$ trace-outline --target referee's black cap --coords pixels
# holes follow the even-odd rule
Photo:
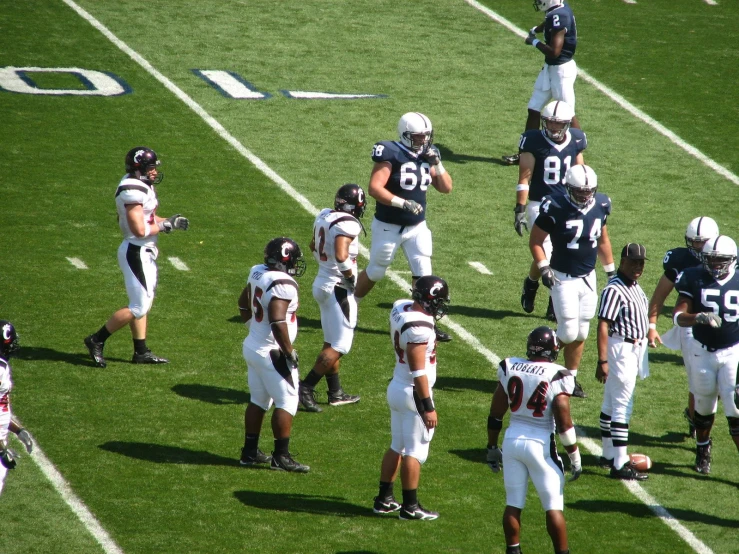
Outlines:
[[[646,249],[643,245],[636,243],[628,243],[622,250],[621,257],[627,259],[640,261],[643,260],[649,260],[646,257]]]

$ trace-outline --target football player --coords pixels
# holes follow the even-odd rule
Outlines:
[[[310,412],[322,412],[315,399],[314,389],[317,384],[325,374],[328,387],[328,401],[330,405],[337,406],[359,402],[360,396],[347,394],[342,389],[339,378],[340,358],[350,351],[357,319],[357,307],[354,295],[358,271],[356,260],[359,249],[358,235],[363,229],[360,219],[366,209],[366,198],[364,190],[356,184],[345,184],[339,188],[335,196],[334,209],[327,208],[320,211],[314,223],[313,236],[310,247],[319,266],[318,273],[313,284],[313,295],[319,305],[324,339],[323,347],[312,369],[300,384],[299,397],[303,409]]]
[[[442,164],[438,148],[433,145],[433,130],[431,122],[425,115],[417,112],[408,112],[401,117],[398,124],[399,141],[381,141],[374,145],[372,155],[374,164],[370,180],[368,192],[376,201],[376,213],[371,227],[372,231],[370,259],[366,269],[360,273],[355,292],[357,302],[361,301],[384,276],[400,247],[410,266],[413,283],[421,276],[431,275],[432,235],[426,223],[426,196],[429,185],[445,195],[452,191],[452,178]],[[450,341],[451,337],[441,330],[437,330],[437,339],[442,342]]]
[[[566,524],[563,512],[564,467],[557,453],[554,434],[556,428],[570,459],[572,481],[578,479],[582,472],[581,457],[576,442],[576,433],[570,414],[569,398],[574,388],[574,380],[569,371],[555,363],[560,348],[554,330],[543,326],[532,330],[527,339],[527,358],[507,358],[500,363],[498,370],[498,385],[492,399],[488,425],[488,446],[487,463],[495,474],[504,466],[503,476],[506,492],[506,506],[503,517],[503,525],[508,554],[520,554],[521,513],[525,507],[529,476],[534,484],[546,515],[546,526],[556,553],[569,552]],[[509,426],[505,434],[502,450],[497,445],[504,415],[510,407],[511,414]]]
[[[536,80],[533,92],[528,104],[528,115],[525,130],[538,129],[541,109],[550,99],[565,101],[574,111],[575,107],[574,85],[577,75],[577,66],[573,58],[577,44],[577,29],[574,15],[569,5],[562,0],[534,0],[534,6],[539,11],[545,11],[544,22],[530,29],[524,44],[533,46],[545,56],[544,64]],[[504,164],[513,165],[519,164],[519,154],[503,157]],[[577,118],[573,116],[572,127],[580,128]],[[544,32],[544,42],[536,38],[536,33]]]
[[[648,338],[650,345],[654,346],[658,343],[662,344],[662,339],[657,330],[657,320],[667,297],[672,291],[680,273],[686,269],[702,265],[701,252],[704,245],[707,241],[716,238],[719,234],[719,227],[711,217],[696,217],[688,225],[685,236],[686,247],[678,247],[668,251],[664,256],[663,265],[664,271],[650,300],[649,307],[649,331]],[[683,356],[684,363],[689,383],[691,378],[690,364],[691,360],[690,345],[693,341],[691,327],[681,327],[679,331],[679,341]],[[694,408],[694,395],[689,391],[688,407],[683,411],[689,425],[689,435],[695,439],[695,427],[693,422]]]
[[[701,254],[703,266],[686,269],[680,275],[675,286],[679,295],[674,310],[674,323],[682,327],[692,327],[695,341],[689,348],[692,353],[690,389],[695,399],[694,423],[696,430],[696,451],[695,470],[703,475],[711,472],[711,444],[710,434],[716,414],[718,396],[722,399],[731,437],[739,451],[739,391],[737,369],[739,362],[739,276],[736,272],[737,244],[728,236],[720,235],[705,242]]]
[[[133,363],[150,364],[168,363],[168,360],[152,353],[146,345],[147,315],[153,303],[158,277],[156,262],[158,254],[157,242],[159,233],[169,233],[173,230],[188,230],[189,220],[178,214],[165,219],[157,215],[158,203],[155,186],[162,181],[164,174],[159,170],[160,160],[154,151],[145,147],[137,147],[130,150],[125,157],[126,173],[116,189],[115,197],[119,225],[124,238],[118,250],[118,263],[123,273],[129,304],[115,312],[97,332],[85,338],[84,342],[95,365],[102,368],[108,364],[103,356],[105,341],[114,333],[125,326],[130,326],[134,346]]]
[[[9,321],[1,320],[0,325],[0,495],[2,492],[7,472],[16,467],[16,461],[14,453],[8,449],[7,438],[12,416],[9,396],[13,385],[11,378],[11,367],[9,363],[10,356],[19,349],[19,342],[17,333],[14,326]]]
[[[531,231],[529,245],[535,263],[540,270],[543,285],[550,289],[557,322],[557,337],[564,345],[565,365],[575,376],[580,363],[591,320],[595,316],[598,298],[595,271],[596,258],[600,258],[603,267],[609,277],[615,274],[615,267],[606,225],[611,209],[610,197],[597,192],[597,177],[593,169],[586,165],[574,165],[566,172],[565,179],[566,194],[556,193],[543,197],[540,207],[540,212]],[[544,245],[547,237],[551,237],[552,247],[551,262],[547,257]],[[582,387],[576,382],[574,396],[585,397]]]
[[[432,392],[437,372],[435,322],[446,314],[449,298],[449,288],[444,279],[429,274],[415,281],[412,291],[412,299],[397,300],[390,313],[390,338],[394,347],[396,361],[392,379],[387,389],[387,399],[391,414],[391,445],[383,457],[378,495],[374,500],[373,513],[385,514],[399,511],[399,518],[405,520],[435,520],[440,514],[422,507],[417,496],[421,466],[427,460],[429,448],[438,420]],[[402,506],[394,498],[393,485],[399,470],[401,477],[403,499]]]
[[[541,113],[541,129],[526,131],[522,134],[519,146],[520,153],[519,178],[516,190],[516,205],[514,209],[514,230],[522,237],[524,230],[531,229],[539,213],[539,207],[544,196],[555,193],[565,193],[564,178],[567,171],[571,166],[584,163],[582,152],[587,148],[587,140],[585,134],[579,129],[569,129],[575,112],[568,104],[562,101],[552,101],[544,107]],[[528,275],[524,281],[521,298],[522,307],[526,313],[533,313],[540,275],[537,265],[532,262]],[[551,240],[547,237],[544,247],[547,258],[551,258]],[[551,320],[555,320],[551,299],[545,316]]]
[[[238,301],[241,318],[250,331],[243,343],[243,355],[247,364],[250,401],[245,411],[245,439],[240,460],[242,467],[269,463],[272,470],[306,473],[310,468],[294,459],[288,450],[293,419],[298,407],[298,390],[299,384],[298,355],[293,346],[297,333],[298,284],[295,280],[305,272],[306,264],[299,246],[289,238],[280,237],[270,240],[264,249],[264,263],[253,266],[250,270],[248,279]],[[259,437],[265,413],[274,404],[275,408],[272,415],[271,425],[274,436],[274,448],[271,458],[258,448]]]

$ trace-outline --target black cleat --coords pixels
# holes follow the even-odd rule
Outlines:
[[[688,423],[689,427],[689,436],[694,439],[696,438],[696,431],[693,418],[691,418],[689,410],[687,407],[684,411],[684,416]]]
[[[501,158],[505,165],[519,165],[520,156],[519,154],[515,154],[513,155],[505,155]]]
[[[575,378],[575,385],[574,390],[572,396],[574,397],[583,398],[587,398],[587,396],[579,382]]]
[[[133,353],[132,363],[137,364],[164,364],[169,363],[169,360],[164,358],[159,357],[149,350],[141,354],[137,353]]]
[[[402,506],[391,496],[381,500],[379,496],[374,499],[373,513],[378,514],[387,514],[396,512],[400,510]]]
[[[640,472],[635,469],[628,463],[627,463],[619,469],[612,467],[610,471],[610,475],[611,477],[623,480],[633,480],[642,481],[648,479],[648,474]]]
[[[272,455],[270,468],[273,470],[301,473],[305,473],[309,472],[310,468],[309,466],[301,464],[292,458],[291,454],[281,455],[276,455],[273,451]]]
[[[540,286],[538,281],[533,281],[527,276],[524,280],[521,297],[521,306],[526,313],[533,313],[535,306],[535,300],[538,288]]]
[[[268,455],[258,449],[254,452],[248,453],[242,447],[242,451],[239,463],[242,466],[254,466],[260,464],[265,464],[270,463],[272,458]]]
[[[696,472],[706,475],[711,473],[711,451],[712,441],[709,440],[709,443],[705,445],[697,445],[696,450],[696,455],[695,468]]]
[[[107,366],[107,363],[103,356],[104,343],[97,342],[94,337],[94,335],[90,335],[84,339],[84,343],[87,348],[92,359],[97,367],[104,368]]]
[[[450,342],[452,341],[452,337],[447,333],[441,330],[437,327],[434,328],[437,342]]]
[[[557,321],[556,315],[553,306],[553,302],[551,296],[550,296],[548,304],[547,312],[546,313],[545,318],[549,321],[556,323]]]
[[[315,392],[314,388],[306,386],[300,381],[299,388],[299,403],[304,411],[311,412],[322,412],[322,409],[318,405],[315,399]]]
[[[600,456],[598,464],[601,468],[606,469],[611,469],[613,468],[614,460]]]
[[[419,503],[414,506],[406,507],[402,506],[399,513],[399,519],[404,520],[436,520],[439,516],[438,512],[431,511],[424,508]]]
[[[361,397],[358,395],[351,395],[344,392],[342,388],[335,392],[327,391],[329,405],[334,406],[338,406],[355,403],[359,402]]]

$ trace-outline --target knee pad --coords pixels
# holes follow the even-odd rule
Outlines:
[[[366,274],[369,279],[375,282],[381,281],[383,279],[388,268],[388,266],[384,266],[380,265],[376,262],[371,262],[365,269]]]
[[[562,343],[567,344],[571,343],[576,340],[578,340],[579,328],[580,328],[578,319],[566,319],[560,324],[559,322],[556,331],[557,337]]]
[[[136,320],[143,318],[147,314],[149,310],[149,306],[135,305],[129,305],[129,309]]]
[[[696,429],[705,430],[709,430],[712,428],[715,418],[715,414],[711,414],[706,416],[695,412],[694,419],[694,424]]]
[[[739,436],[739,417],[727,417],[730,435],[733,437]]]
[[[590,325],[589,320],[581,320],[579,323],[577,336],[575,340],[581,341],[585,341],[587,339],[589,332],[589,327]]]

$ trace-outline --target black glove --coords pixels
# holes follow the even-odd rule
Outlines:
[[[440,153],[436,146],[430,146],[426,152],[422,157],[430,164],[428,165],[434,166],[439,164],[441,160]]]
[[[502,466],[502,450],[496,446],[487,449],[487,457],[486,461],[491,470],[495,473],[499,472]]]
[[[553,271],[549,265],[546,265],[542,267],[541,266],[540,271],[542,280],[542,284],[546,287],[550,289],[559,282]]]
[[[288,367],[292,370],[293,369],[298,369],[298,355],[297,350],[293,349],[290,354],[286,354],[285,356],[287,363]]]
[[[526,206],[523,204],[516,204],[514,211],[514,227],[515,231],[520,235],[518,236],[523,236],[523,232],[524,230],[528,231],[528,225],[526,219]]]
[[[3,441],[0,445],[0,462],[3,466],[9,470],[14,469],[17,463],[14,454],[11,450],[7,449],[7,446]]]
[[[616,275],[616,270],[612,270],[614,271],[610,271],[606,272],[606,274],[608,278],[609,279]]]
[[[342,276],[341,286],[349,292],[353,294],[356,288],[357,280],[356,274],[352,274],[350,277]]]
[[[403,207],[403,210],[411,213],[415,215],[420,215],[423,211],[423,206],[417,202],[413,200],[405,200]]]

